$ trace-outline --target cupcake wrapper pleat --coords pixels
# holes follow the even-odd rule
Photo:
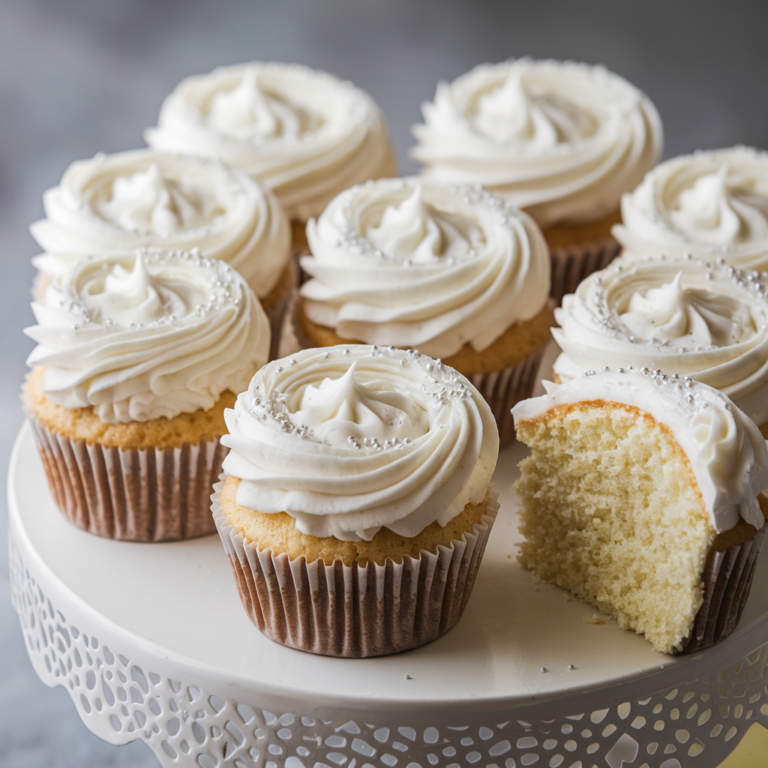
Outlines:
[[[752,540],[731,548],[723,552],[710,551],[706,562],[703,576],[704,586],[704,595],[703,602],[696,616],[691,634],[678,653],[689,653],[705,649],[721,641],[733,632],[739,621],[748,597],[759,553],[764,540],[768,525],[764,525]]]
[[[618,256],[620,249],[620,244],[611,237],[594,243],[550,249],[551,275],[551,282],[550,295],[559,305],[564,295],[575,292],[580,282],[589,275],[608,266],[611,261]]]
[[[498,493],[490,492],[487,512],[481,522],[448,547],[440,546],[435,554],[423,551],[417,559],[405,556],[399,565],[388,558],[383,566],[375,564],[345,566],[340,560],[327,566],[321,559],[308,564],[303,556],[291,560],[287,554],[275,555],[269,547],[261,551],[227,522],[220,505],[221,482],[216,484],[212,508],[214,519],[230,562],[244,609],[257,628],[270,639],[293,648],[318,654],[341,657],[370,657],[390,654],[415,648],[436,639],[453,627],[460,618],[471,593],[490,530],[498,512]]]
[[[208,501],[212,487],[219,475],[226,450],[218,440],[183,445],[179,448],[130,449],[111,448],[71,439],[48,430],[37,418],[30,418],[52,496],[59,509],[70,522],[89,533],[118,540],[150,542],[187,539],[209,534],[215,530]]]
[[[279,294],[272,301],[269,308],[264,307],[270,324],[271,338],[269,356],[270,362],[280,357],[279,352],[283,328],[287,311],[299,280],[299,269],[296,260],[291,258],[285,268],[290,274],[290,278],[282,288]]]
[[[542,347],[519,364],[498,371],[482,374],[475,374],[467,376],[490,406],[499,429],[500,448],[504,448],[514,440],[515,434],[511,409],[517,402],[531,397],[537,382],[540,363],[546,347]]]

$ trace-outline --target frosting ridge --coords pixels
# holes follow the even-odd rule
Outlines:
[[[479,66],[450,83],[440,82],[433,102],[423,104],[424,124],[412,128],[418,144],[410,153],[423,164],[425,177],[456,183],[480,183],[508,201],[526,210],[543,228],[561,222],[597,221],[618,209],[622,193],[634,188],[656,163],[661,151],[662,133],[659,115],[648,98],[628,82],[602,68],[568,62],[537,61],[526,58]]]
[[[381,180],[349,189],[334,199],[318,220],[308,222],[307,235],[312,255],[301,258],[302,267],[312,278],[301,287],[304,313],[315,323],[336,329],[340,336],[372,343],[411,347],[436,357],[449,357],[467,343],[477,350],[485,349],[513,324],[534,317],[545,305],[549,289],[549,254],[541,232],[530,218],[479,187],[453,187],[413,178]]]
[[[241,276],[224,262],[178,252],[140,251],[136,253],[86,258],[55,278],[46,291],[45,303],[34,302],[32,308],[38,324],[24,331],[38,343],[26,362],[45,367],[43,385],[48,399],[67,408],[93,407],[96,416],[109,423],[149,420],[212,407],[224,391],[244,388],[255,370],[267,360],[270,340],[269,324],[260,304]]]
[[[629,262],[622,260],[582,281],[575,294],[567,295],[554,314],[561,328],[553,328],[553,336],[563,351],[553,369],[562,382],[578,377],[586,371],[616,366],[656,369],[690,376],[722,391],[759,424],[768,422],[768,283],[755,272],[746,272],[718,263],[689,260],[679,262],[650,257],[643,261]]]
[[[266,296],[277,283],[290,255],[290,229],[288,221],[274,196],[244,173],[230,169],[219,162],[196,157],[165,154],[148,150],[138,150],[110,155],[100,154],[91,159],[71,164],[58,186],[50,189],[43,195],[46,218],[32,224],[31,233],[46,252],[32,260],[40,271],[53,277],[84,256],[105,254],[147,247],[190,251],[197,248],[203,257],[221,259],[239,270],[260,297]]]
[[[396,165],[384,118],[370,96],[350,83],[310,68],[294,64],[253,62],[246,64],[218,68],[209,74],[185,78],[166,99],[161,109],[158,126],[145,131],[146,141],[154,149],[217,157],[256,178],[273,191],[291,218],[300,220],[319,215],[330,199],[347,187],[368,179],[396,175]]]
[[[635,259],[648,255],[666,254],[669,258],[680,259],[689,254],[702,258],[723,257],[729,264],[746,269],[765,269],[768,265],[768,153],[745,147],[734,147],[714,151],[700,152],[671,159],[651,170],[635,190],[622,196],[622,224],[614,226],[614,234],[624,248],[624,258]]]
[[[444,525],[471,503],[483,500],[498,455],[498,435],[490,408],[467,380],[443,364],[411,351],[353,345],[306,350],[263,367],[254,377],[247,390],[238,396],[235,409],[225,412],[229,432],[221,441],[231,450],[224,463],[225,472],[241,479],[236,497],[239,505],[265,513],[285,512],[295,518],[298,530],[317,537],[333,536],[343,540],[370,540],[382,526],[411,538],[433,522]]]

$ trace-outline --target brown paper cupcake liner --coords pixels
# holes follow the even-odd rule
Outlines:
[[[464,374],[478,390],[491,408],[499,431],[500,449],[512,443],[515,435],[511,409],[518,401],[531,397],[538,380],[538,372],[542,358],[547,347],[544,345],[520,363],[500,370],[482,374]],[[299,295],[297,291],[292,301],[283,334],[282,356],[287,356],[301,349],[309,348],[313,346],[302,330],[299,314],[300,308]]]
[[[757,533],[753,539],[739,546],[734,546],[723,552],[710,550],[705,566],[703,578],[705,587],[703,603],[696,616],[691,634],[679,652],[681,654],[704,650],[719,642],[730,635],[738,624],[748,597],[759,553],[766,534],[767,524]]]
[[[440,546],[435,554],[423,550],[418,558],[404,557],[399,565],[388,558],[383,566],[375,564],[345,566],[340,560],[327,565],[321,559],[308,564],[303,556],[290,560],[287,554],[274,555],[270,547],[262,550],[230,524],[221,509],[220,495],[223,482],[218,482],[212,497],[212,513],[231,566],[244,609],[257,628],[270,639],[294,649],[330,656],[356,658],[387,655],[415,648],[438,638],[452,628],[460,618],[471,593],[491,528],[498,512],[498,494],[490,490],[488,509],[482,520],[448,547]]]
[[[270,295],[266,306],[262,304],[270,324],[271,338],[269,354],[269,362],[278,358],[285,318],[293,296],[299,283],[299,268],[295,260],[291,256],[285,268],[290,276],[286,281],[282,274],[278,286],[279,292],[274,296]]]
[[[213,533],[216,527],[210,517],[210,492],[220,473],[226,450],[218,440],[184,445],[178,448],[134,449],[110,448],[58,435],[47,428],[33,416],[29,416],[53,498],[60,510],[71,523],[90,533],[117,540],[151,542],[187,539]]]
[[[472,374],[467,377],[478,390],[492,410],[499,431],[500,449],[512,443],[515,437],[514,423],[511,412],[512,407],[518,402],[531,397],[538,380],[538,370],[547,346],[543,347],[527,357],[523,362],[498,371],[482,374]]]
[[[606,267],[619,254],[620,246],[618,242],[612,238],[607,238],[596,242],[557,248],[550,250],[551,273],[551,282],[550,295],[559,305],[564,295],[574,292],[581,281],[589,275]]]

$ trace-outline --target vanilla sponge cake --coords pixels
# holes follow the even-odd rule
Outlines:
[[[616,618],[621,626],[644,634],[657,650],[668,653],[698,650],[722,639],[734,629],[746,599],[763,534],[768,501],[758,493],[768,484],[768,450],[756,425],[719,392],[692,380],[644,370],[586,375],[561,386],[547,383],[547,395],[519,403],[513,410],[518,438],[530,446],[532,454],[520,463],[521,477],[515,486],[521,500],[521,533],[520,562],[546,581],[557,584]]]
[[[405,178],[379,180],[350,188],[333,199],[317,220],[311,220],[306,228],[312,255],[301,259],[301,267],[311,278],[302,285],[294,323],[301,347],[362,343],[412,348],[442,361],[470,379],[493,409],[503,446],[514,438],[510,406],[532,393],[540,360],[550,336],[553,317],[548,301],[550,266],[546,243],[533,219],[482,188]]]
[[[498,434],[490,408],[470,382],[444,364],[416,352],[359,345],[304,350],[262,367],[225,416],[229,433],[221,440],[230,450],[223,467],[227,477],[213,496],[213,512],[246,613],[265,636],[294,648],[324,655],[361,657],[389,654],[424,645],[448,631],[459,619],[468,600],[499,503],[489,483],[498,455]]]
[[[140,251],[84,258],[65,268],[47,288],[44,302],[32,303],[37,324],[25,332],[38,343],[27,362],[33,369],[24,386],[23,399],[54,500],[69,521],[88,532],[118,540],[159,541],[190,538],[214,531],[207,497],[221,471],[224,451],[218,439],[225,432],[224,409],[234,404],[236,394],[267,359],[271,336],[267,317],[243,277],[223,261],[177,251]]]

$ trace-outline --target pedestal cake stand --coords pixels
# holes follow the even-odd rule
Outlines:
[[[299,768],[452,766],[662,768],[714,768],[731,753],[753,721],[768,725],[768,589],[768,558],[762,556],[741,624],[728,640],[702,653],[675,658],[657,654],[643,638],[627,632],[553,586],[540,584],[516,563],[516,502],[512,488],[521,447],[503,451],[495,477],[502,505],[472,597],[459,624],[443,638],[420,649],[385,658],[350,660],[319,657],[285,648],[265,639],[246,619],[218,536],[171,544],[132,544],[100,539],[69,526],[53,505],[29,428],[26,424],[15,443],[9,478],[11,577],[14,600],[33,667],[48,686],[64,685],[88,728],[114,745],[144,739],[164,766]]]

